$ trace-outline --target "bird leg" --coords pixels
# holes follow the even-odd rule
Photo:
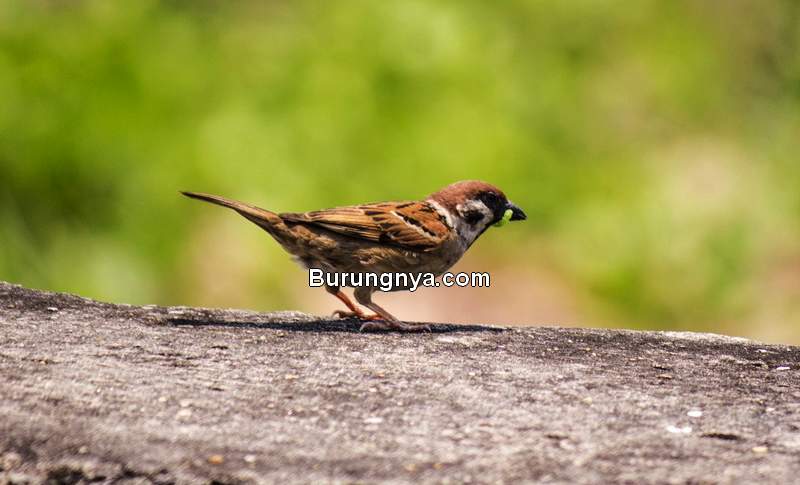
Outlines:
[[[371,300],[371,293],[375,290],[368,288],[360,287],[355,290],[354,295],[360,304],[374,311],[382,321],[368,321],[362,324],[359,331],[372,330],[389,330],[412,331],[431,331],[430,326],[426,324],[410,324],[402,322]]]
[[[355,317],[361,320],[374,320],[382,318],[379,314],[367,315],[351,301],[344,292],[337,288],[336,291],[331,293],[349,308],[350,311],[340,310],[333,311],[333,316],[341,318],[348,318]]]

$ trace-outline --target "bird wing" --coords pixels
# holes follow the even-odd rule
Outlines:
[[[406,201],[402,202],[387,202],[355,206],[347,206],[303,213],[295,213],[279,214],[283,221],[310,224],[350,237],[397,246],[403,248],[415,250],[430,250],[439,246],[447,237],[450,231],[444,217],[429,204],[423,201]]]

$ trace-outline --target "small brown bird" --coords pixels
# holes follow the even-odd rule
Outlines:
[[[449,185],[420,201],[385,202],[341,207],[302,213],[276,213],[223,197],[193,192],[181,192],[186,196],[231,208],[266,231],[303,266],[331,273],[405,273],[414,274],[429,273],[441,275],[460,259],[465,252],[486,229],[510,216],[511,221],[527,219],[525,213],[507,199],[503,192],[490,184],[479,181],[463,181]],[[360,330],[375,329],[416,330],[427,329],[425,325],[403,323],[372,301],[372,294],[379,288],[364,286],[356,287],[354,293],[357,302],[373,311],[375,315],[366,315],[338,287],[325,284],[326,290],[343,302],[350,311],[336,311],[339,317],[356,317],[366,321]]]

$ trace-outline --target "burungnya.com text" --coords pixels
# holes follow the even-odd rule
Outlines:
[[[367,287],[376,288],[385,292],[402,289],[414,292],[420,287],[437,287],[441,286],[450,287],[490,287],[490,274],[486,272],[454,273],[446,272],[441,276],[441,280],[437,280],[436,275],[432,273],[408,273],[396,272],[384,273],[362,272],[327,272],[313,267],[309,272],[309,287],[316,287],[326,286],[335,287]]]

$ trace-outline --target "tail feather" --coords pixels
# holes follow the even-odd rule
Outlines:
[[[268,230],[277,224],[283,223],[282,219],[276,214],[270,211],[248,204],[216,195],[185,191],[181,191],[182,194],[191,198],[204,201],[232,209],[251,221],[263,228]]]

